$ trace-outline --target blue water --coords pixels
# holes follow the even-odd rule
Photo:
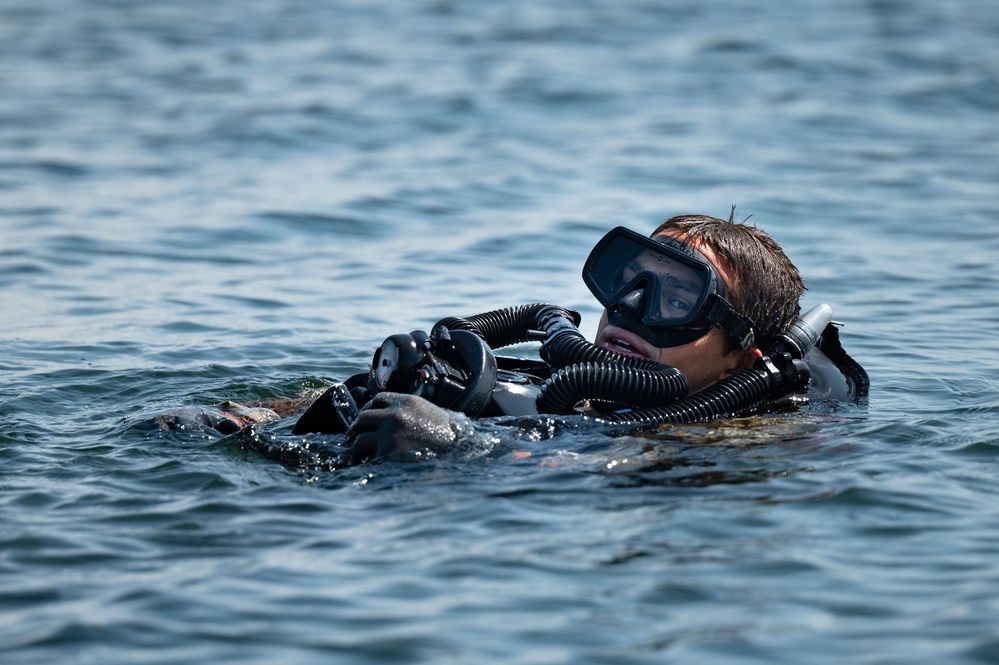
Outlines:
[[[0,657],[2,663],[999,663],[999,294],[999,12],[986,0],[759,3],[584,0],[569,2],[354,1],[132,2],[125,0],[5,0],[0,10]],[[727,215],[731,205],[775,236],[806,276],[806,304],[832,304],[848,349],[872,374],[867,405],[817,408],[756,420],[684,426],[646,437],[557,436],[534,446],[531,457],[386,463],[332,470],[293,445],[289,421],[230,439],[147,428],[152,416],[230,399],[246,402],[303,394],[364,369],[380,340],[442,318],[543,300],[577,308],[591,336],[600,312],[578,276],[589,247],[614,224],[646,231],[674,213]],[[284,458],[266,453],[273,442],[292,445]]]

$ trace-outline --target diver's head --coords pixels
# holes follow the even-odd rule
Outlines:
[[[734,205],[728,220],[699,215],[676,216],[665,221],[652,233],[653,237],[667,236],[679,239],[696,247],[709,258],[724,279],[728,299],[735,311],[754,321],[755,345],[762,349],[769,349],[780,334],[793,324],[800,314],[800,299],[806,289],[797,269],[774,239],[762,229],[748,224],[735,222]],[[729,340],[728,349],[736,349],[735,340]]]
[[[643,357],[679,368],[687,377],[693,393],[742,368],[751,367],[761,352],[797,316],[797,301],[803,288],[796,271],[770,237],[757,229],[710,217],[688,216],[665,221],[650,239],[621,228],[609,232],[594,249],[584,268],[584,280],[605,308],[595,343],[613,352],[634,357]],[[789,290],[794,305],[789,323],[774,323],[771,312],[775,303],[755,301],[775,299],[774,288],[760,288],[779,281],[769,274],[782,256],[798,286]],[[765,315],[761,327],[754,324],[753,313]],[[786,296],[788,289],[778,289],[778,296]]]

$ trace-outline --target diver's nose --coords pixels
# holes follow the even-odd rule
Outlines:
[[[644,288],[637,288],[626,295],[619,301],[618,306],[620,309],[641,319],[643,307],[644,297]]]

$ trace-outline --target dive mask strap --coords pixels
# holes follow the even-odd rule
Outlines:
[[[755,345],[754,323],[751,318],[739,315],[728,301],[716,293],[711,293],[705,302],[703,313],[703,318],[709,322],[719,327],[733,337],[742,349],[748,349]]]

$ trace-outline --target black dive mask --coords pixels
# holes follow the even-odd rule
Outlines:
[[[744,350],[754,345],[753,323],[750,318],[739,315],[725,298],[725,285],[708,259],[693,247],[677,239],[665,236],[649,238],[622,227],[617,227],[602,238],[591,252],[583,268],[583,279],[593,294],[608,311],[609,323],[634,333],[656,347],[665,348],[684,345],[702,337],[717,325],[734,338]]]

